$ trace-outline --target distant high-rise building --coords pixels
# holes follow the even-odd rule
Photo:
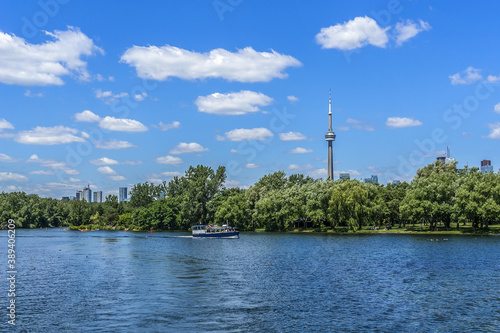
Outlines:
[[[74,199],[79,200],[83,200],[83,191],[81,190],[77,190],[76,193],[76,198]]]
[[[491,164],[491,160],[482,160],[481,163],[481,172],[484,173],[494,172],[493,170],[493,166]]]
[[[93,202],[102,202],[102,191],[95,191],[93,194]]]
[[[441,156],[437,157],[437,161],[439,161],[445,164],[450,164],[448,163],[456,162],[456,159],[452,157],[451,156],[450,150],[448,146],[447,148],[447,152],[445,156]]]
[[[127,201],[127,187],[119,187],[119,197],[118,195],[119,202]]]
[[[350,174],[348,173],[339,173],[339,179],[350,179]]]
[[[92,203],[92,189],[91,191],[89,184],[87,188],[86,186],[83,190],[83,199],[90,203],[91,201]]]
[[[366,183],[378,183],[378,177],[377,175],[373,175],[369,178],[365,178],[364,181]]]
[[[69,200],[72,201],[73,201],[77,198],[74,196],[69,196]]]
[[[393,180],[392,183],[397,184],[401,183],[400,180]]]
[[[70,200],[68,196],[63,196],[61,200],[64,201],[69,201]]]

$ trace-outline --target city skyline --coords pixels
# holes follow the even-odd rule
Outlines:
[[[394,180],[410,181],[418,169],[432,162],[450,147],[459,164],[480,167],[480,161],[489,160],[498,168],[498,144],[500,137],[500,67],[496,55],[500,49],[496,32],[500,27],[495,15],[500,9],[500,4],[485,1],[426,4],[413,1],[361,1],[355,3],[325,3],[320,6],[294,1],[285,3],[244,2],[217,8],[211,1],[193,4],[177,1],[156,4],[155,10],[137,3],[112,4],[89,1],[84,3],[53,0],[46,2],[0,4],[4,17],[0,24],[0,191],[20,191],[58,198],[72,194],[84,183],[106,194],[120,195],[118,188],[148,181],[156,184],[183,175],[190,165],[227,166],[227,187],[248,188],[266,174],[281,170],[327,179],[328,161],[324,143],[326,95],[332,88],[333,131],[338,135],[333,152],[335,180],[342,173],[349,173],[352,180],[377,176],[382,185]]]

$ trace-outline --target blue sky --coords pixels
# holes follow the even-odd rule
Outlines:
[[[328,127],[328,91],[332,88],[333,126],[338,138],[334,144],[335,172],[350,172],[352,178],[365,178],[377,173],[380,181],[411,180],[417,169],[433,161],[449,147],[460,165],[479,166],[481,159],[490,159],[496,171],[499,167],[500,109],[499,19],[500,3],[490,1],[441,3],[426,1],[330,1],[317,4],[295,1],[280,2],[239,0],[112,2],[56,0],[22,3],[11,1],[0,2],[0,191],[22,191],[55,197],[71,195],[88,183],[105,194],[117,194],[119,187],[147,181],[157,183],[182,174],[191,165],[227,166],[227,186],[249,187],[265,174],[279,170],[326,178],[327,143],[323,139]]]

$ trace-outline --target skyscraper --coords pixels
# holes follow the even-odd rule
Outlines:
[[[119,187],[119,202],[122,202],[127,200],[127,187]]]
[[[83,191],[79,190],[77,190],[76,193],[76,200],[82,200],[83,198]]]
[[[334,178],[333,165],[333,141],[335,141],[336,137],[335,133],[332,130],[332,121],[331,100],[331,91],[330,89],[329,100],[329,127],[328,131],[325,136],[325,141],[329,142],[328,143],[328,158],[327,179],[333,180]]]
[[[92,190],[90,189],[90,185],[87,186],[89,187],[84,187],[83,192],[83,199],[90,203],[91,201],[92,203]]]
[[[102,202],[102,191],[95,191],[93,194],[93,202]]]
[[[481,171],[482,173],[486,173],[493,172],[493,166],[491,164],[491,160],[482,160],[481,163]]]

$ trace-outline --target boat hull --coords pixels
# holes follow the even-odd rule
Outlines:
[[[193,234],[193,238],[216,238],[231,239],[235,239],[239,238],[239,231],[233,231],[235,232],[231,232],[211,233],[203,233]]]

